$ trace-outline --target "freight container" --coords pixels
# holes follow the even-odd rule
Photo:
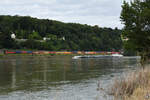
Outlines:
[[[17,52],[10,52],[6,51],[6,54],[15,54]]]
[[[23,52],[19,51],[15,51],[16,54],[21,54]]]
[[[50,51],[49,54],[56,54],[56,52],[54,51]]]
[[[30,54],[34,53],[31,51],[26,51],[26,53]]]

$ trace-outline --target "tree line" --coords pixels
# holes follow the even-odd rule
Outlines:
[[[115,29],[109,28],[102,28],[96,25],[95,26],[91,26],[86,24],[72,23],[65,23],[58,21],[46,19],[39,19],[28,16],[17,16],[19,15],[13,16],[5,15],[1,15],[0,18],[0,48],[17,49],[26,49],[47,50],[57,51],[62,50],[70,50],[75,51],[79,50],[84,51],[118,51],[122,49],[122,45],[121,34],[122,31],[116,28]],[[17,39],[27,39],[27,41],[23,41],[23,42],[16,41],[10,37],[11,34],[15,34]],[[44,37],[48,39],[44,42],[40,42],[41,39],[42,41]]]

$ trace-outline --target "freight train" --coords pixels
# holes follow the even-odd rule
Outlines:
[[[4,54],[69,54],[67,55],[72,54],[79,54],[80,55],[81,54],[94,55],[98,54],[103,55],[119,54],[123,54],[120,52],[113,52],[99,51],[6,51],[8,50],[4,51]]]

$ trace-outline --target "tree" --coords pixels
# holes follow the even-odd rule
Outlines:
[[[34,39],[41,40],[43,38],[37,33],[39,32],[33,32],[33,33],[29,35],[29,39]]]
[[[131,49],[139,53],[142,57],[142,59],[146,59],[144,58],[149,56],[147,55],[150,55],[150,0],[134,0],[129,3],[124,1],[122,8],[121,17],[120,17],[123,24],[125,25],[123,31],[123,39],[124,37],[127,41],[123,42],[127,45],[124,46],[129,49]]]
[[[0,32],[0,48],[15,48],[16,47],[16,43],[15,40],[13,40],[10,36],[9,32],[4,33],[6,32]]]

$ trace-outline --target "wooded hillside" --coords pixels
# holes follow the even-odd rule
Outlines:
[[[121,49],[122,47],[121,34],[121,30],[117,29],[106,28],[102,28],[96,25],[92,26],[84,24],[72,23],[63,23],[63,22],[46,19],[41,19],[33,18],[29,16],[5,16],[1,15],[0,18],[0,48],[24,49],[28,49],[49,50],[82,50],[87,51],[91,50],[98,51],[110,51],[114,50],[117,51]],[[27,39],[27,41],[22,42],[16,41],[10,38],[10,36],[13,32],[15,34],[17,39]],[[43,42],[40,42],[41,39],[42,41],[45,36],[47,40]]]

